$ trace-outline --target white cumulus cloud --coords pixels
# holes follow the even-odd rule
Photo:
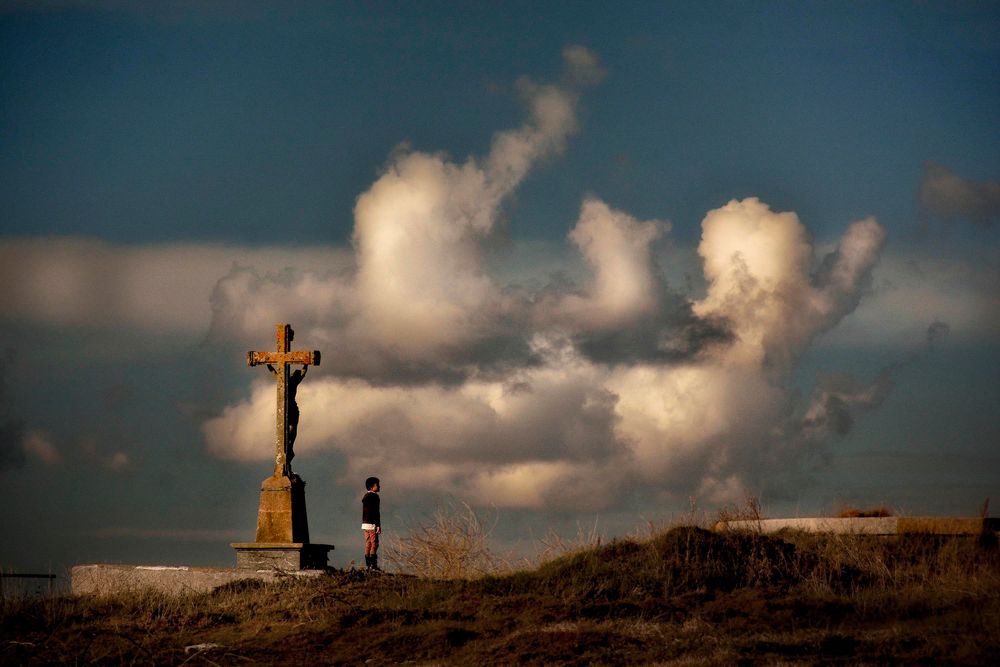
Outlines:
[[[872,218],[850,224],[837,247],[818,259],[808,232],[793,213],[775,213],[755,198],[732,202],[707,214],[700,248],[708,287],[705,298],[688,305],[688,316],[725,322],[729,332],[684,358],[652,361],[623,354],[619,359],[599,360],[587,354],[578,337],[595,328],[626,329],[648,320],[668,327],[678,296],[668,302],[649,246],[668,227],[663,223],[641,222],[591,197],[569,237],[592,270],[592,279],[580,288],[545,287],[540,294],[510,299],[494,284],[470,302],[445,298],[446,305],[463,314],[514,310],[530,353],[522,360],[486,373],[470,372],[459,381],[387,381],[385,377],[323,377],[304,383],[298,392],[302,411],[297,450],[317,457],[324,450],[339,450],[346,461],[345,480],[377,472],[403,491],[451,492],[476,503],[510,507],[596,510],[612,506],[626,493],[641,488],[658,495],[682,497],[694,492],[711,501],[722,501],[758,482],[763,471],[779,465],[793,478],[797,462],[844,430],[819,411],[870,405],[845,389],[817,396],[812,405],[800,405],[786,380],[797,358],[817,334],[830,329],[857,306],[884,241],[884,230]],[[274,454],[260,447],[273,431],[273,384],[259,382],[247,400],[230,406],[203,426],[208,446],[217,456],[265,461]],[[432,282],[448,290],[468,274],[461,263],[442,261]],[[421,335],[424,320],[401,317],[397,330]],[[441,316],[437,321],[466,335],[465,320]],[[459,257],[475,256],[475,248],[451,245]],[[455,332],[444,331],[430,338],[436,345]],[[362,303],[356,320],[364,323],[368,306]],[[333,328],[351,328],[351,321],[330,323]],[[389,266],[381,280],[394,280]]]

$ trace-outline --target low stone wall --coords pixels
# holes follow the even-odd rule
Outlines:
[[[817,533],[880,535],[924,534],[947,535],[978,535],[985,531],[996,531],[1000,526],[999,519],[931,517],[869,517],[827,518],[819,517],[728,521],[716,523],[715,530],[746,530],[767,533],[773,533],[783,530],[792,530]]]
[[[323,570],[295,570],[291,571],[259,570],[178,566],[147,566],[104,564],[77,565],[71,568],[71,592],[76,595],[114,595],[140,592],[149,589],[171,595],[182,595],[208,592],[221,585],[244,579],[275,581],[283,577],[315,577],[324,575]]]

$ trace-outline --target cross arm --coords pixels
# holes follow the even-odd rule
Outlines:
[[[317,349],[316,351],[293,351],[285,353],[252,351],[247,352],[247,360],[248,366],[252,367],[264,364],[279,364],[283,363],[290,364],[315,365],[320,365],[320,353]]]

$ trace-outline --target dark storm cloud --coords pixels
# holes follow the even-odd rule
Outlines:
[[[801,423],[803,432],[814,438],[821,433],[841,437],[847,435],[853,427],[855,415],[858,411],[874,409],[881,405],[893,385],[894,376],[900,365],[892,365],[881,370],[871,383],[863,383],[852,375],[841,373],[823,375],[818,378],[813,400]]]
[[[694,314],[691,302],[683,296],[672,292],[664,284],[660,291],[660,309],[626,327],[595,331],[579,332],[573,336],[574,342],[585,356],[595,363],[611,364],[626,363],[656,363],[668,364],[694,361],[708,349],[717,345],[725,345],[732,342],[733,334],[726,319],[719,317],[700,317]]]

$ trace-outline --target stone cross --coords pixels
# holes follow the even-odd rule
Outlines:
[[[289,351],[294,334],[290,324],[279,323],[276,327],[276,352],[248,351],[247,362],[250,367],[265,364],[276,377],[277,383],[275,458],[274,476],[291,477],[290,462],[293,456],[292,447],[297,429],[298,411],[295,399],[295,392],[309,365],[320,365],[320,351]],[[303,369],[290,373],[289,366],[295,364],[302,365]]]

